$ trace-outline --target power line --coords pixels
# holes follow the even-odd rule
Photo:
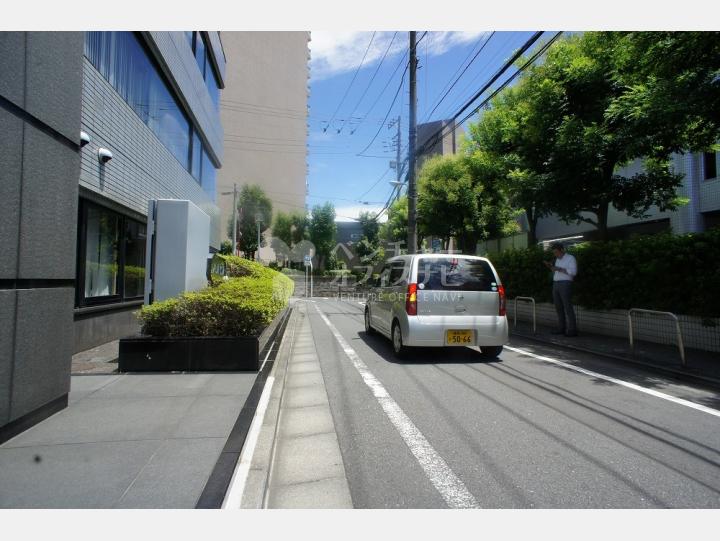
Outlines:
[[[467,92],[468,90],[473,88],[476,82],[485,72],[488,67],[495,65],[496,60],[501,56],[506,49],[508,49],[507,45],[512,43],[514,35],[509,32],[508,39],[504,40],[503,45],[498,47],[494,54],[491,57],[477,72],[472,78],[458,93],[458,98],[447,104],[439,116],[442,118],[448,114],[466,100]],[[509,50],[514,50],[511,46]]]
[[[386,114],[383,122],[378,129],[378,130],[372,139],[364,149],[357,154],[361,156],[364,152],[370,148],[377,138],[386,122],[393,108],[401,89],[403,88],[404,79],[408,69],[410,63],[406,64],[406,65],[402,75],[400,83],[391,104]]]
[[[352,135],[359,127],[368,117],[370,113],[375,107],[385,92],[395,76],[398,70],[403,63],[408,52],[405,52],[396,66],[393,72],[378,96],[366,113],[363,117],[361,117],[359,122],[351,132]]]
[[[481,89],[474,94],[453,116],[450,120],[454,121],[458,118],[489,88],[513,65],[515,61],[541,37],[544,31],[537,31],[525,43],[525,44],[516,51],[491,78],[491,79],[484,84]],[[430,148],[435,145],[438,139],[447,126],[447,125],[437,130],[426,139],[425,143],[415,152],[420,155]],[[452,128],[452,132],[457,128]]]
[[[426,115],[425,120],[429,119],[432,115],[442,103],[462,77],[465,73],[486,47],[490,40],[495,34],[495,31],[493,31],[463,70],[455,79],[450,86],[430,112]]]
[[[332,123],[343,104],[350,90],[353,85],[360,70],[364,62],[368,52],[375,38],[376,32],[373,32],[372,36],[360,63],[357,68],[350,83],[347,88],[341,100],[327,125],[323,130],[325,133]]]
[[[491,94],[486,98],[467,115],[460,121],[459,126],[468,119],[485,105],[490,102],[493,98],[509,85],[515,78],[532,64],[539,57],[546,52],[553,43],[564,33],[560,30],[529,59],[511,76]]]
[[[365,89],[349,116],[351,118],[365,97],[376,77],[383,63],[393,44],[398,32],[395,32],[389,44],[375,70],[368,84]],[[346,119],[338,130],[337,134],[340,134],[344,128],[346,123],[347,119]]]

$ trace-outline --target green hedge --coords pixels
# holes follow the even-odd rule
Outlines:
[[[636,307],[704,317],[720,317],[720,229],[704,233],[675,236],[668,234],[638,237],[620,241],[585,243],[570,248],[569,252],[577,258],[579,271],[575,282],[574,299],[577,304],[594,309],[625,309]],[[509,250],[489,256],[499,273],[510,299],[519,296],[533,296],[538,302],[550,300],[552,274],[542,265],[542,261],[553,259],[551,252],[534,248]]]
[[[186,293],[180,296],[143,307],[139,314],[143,334],[153,336],[239,336],[258,335],[286,305],[294,289],[294,282],[286,276],[254,262],[231,256],[226,256],[228,279],[213,279],[213,285],[198,292]]]

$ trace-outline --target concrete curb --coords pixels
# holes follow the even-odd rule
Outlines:
[[[296,303],[270,375],[274,381],[265,415],[258,437],[242,496],[240,507],[244,509],[273,508],[352,508],[352,502],[334,425],[316,351],[310,344],[312,337],[305,303],[301,301]]]
[[[241,503],[241,509],[255,509],[262,508],[270,472],[273,450],[283,388],[283,384],[297,324],[299,303],[295,301],[293,309],[269,377],[274,378],[268,405],[259,435],[246,481]]]
[[[545,344],[551,345],[568,349],[601,356],[613,360],[634,364],[663,375],[690,382],[716,390],[720,388],[720,380],[713,378],[681,370],[663,367],[637,359],[582,347],[558,342],[540,337],[535,335],[519,332],[512,330],[510,334]]]

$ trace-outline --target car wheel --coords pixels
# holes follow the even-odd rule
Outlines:
[[[375,332],[371,325],[370,318],[370,311],[369,307],[366,306],[364,313],[364,318],[365,332],[368,334],[374,334]]]
[[[403,345],[402,332],[399,323],[397,321],[393,322],[391,337],[392,339],[393,349],[396,357],[402,358],[406,355],[408,350],[407,346]]]
[[[481,354],[483,358],[490,359],[494,359],[498,357],[501,353],[503,349],[503,346],[488,346],[484,347],[480,347]]]

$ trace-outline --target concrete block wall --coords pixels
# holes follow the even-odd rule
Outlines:
[[[78,32],[0,32],[0,205],[0,326],[0,442],[66,405],[70,381],[70,370],[73,341],[73,315],[79,165],[80,100],[82,83],[83,34]]]
[[[81,123],[82,129],[90,135],[91,142],[81,149],[80,186],[146,217],[148,200],[158,198],[186,199],[192,201],[211,217],[211,245],[219,249],[220,237],[219,208],[201,186],[160,141],[132,109],[87,59],[82,57],[83,73]],[[97,157],[98,147],[108,148],[113,154],[113,160],[102,166]]]

